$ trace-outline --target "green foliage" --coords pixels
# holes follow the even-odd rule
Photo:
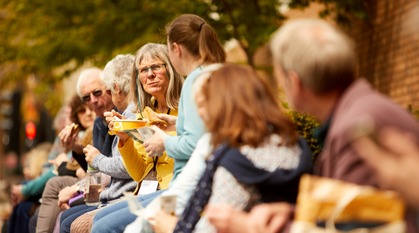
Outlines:
[[[164,42],[163,30],[165,25],[176,16],[182,13],[195,13],[207,19],[216,29],[222,41],[226,41],[235,38],[247,54],[249,64],[253,65],[252,58],[257,48],[266,43],[273,31],[277,29],[285,17],[277,11],[283,1],[259,0],[199,0],[195,1],[183,0],[174,1],[164,0],[159,1],[149,0],[101,0],[67,1],[21,0],[10,1],[6,0],[0,0],[0,28],[5,35],[0,40],[1,64],[8,62],[20,63],[19,69],[24,69],[23,73],[36,72],[40,71],[47,72],[55,67],[63,65],[72,60],[76,60],[78,65],[82,64],[87,59],[100,66],[118,53],[133,53],[143,44],[151,41]],[[363,15],[363,1],[357,0],[346,1],[340,0],[291,0],[290,6],[296,8],[307,7],[310,2],[318,2],[326,4],[327,9],[321,14],[325,16],[337,11],[336,17],[343,19],[349,14]]]
[[[369,0],[290,0],[290,8],[304,8],[309,6],[311,2],[316,2],[324,5],[325,7],[319,14],[319,16],[324,18],[327,17],[332,17],[335,21],[341,25],[347,26],[351,26],[351,21],[354,17],[363,20],[368,17],[367,12],[367,7]]]
[[[225,40],[235,38],[246,54],[248,63],[253,66],[253,56],[258,48],[265,44],[269,39],[270,35],[276,30],[285,18],[278,10],[281,1],[263,0],[213,0],[211,3],[212,8],[219,17],[218,21],[214,19],[212,23],[221,37]]]
[[[288,113],[292,121],[293,121],[297,131],[298,131],[299,135],[305,138],[312,151],[313,155],[313,160],[315,160],[320,152],[321,148],[318,143],[317,139],[313,136],[313,130],[317,127],[319,126],[319,122],[313,117],[307,114],[304,114],[293,110],[289,110]]]
[[[413,109],[413,106],[410,104],[409,104],[407,109],[408,109],[409,112],[418,120],[419,120],[419,110],[417,109]]]
[[[233,38],[237,40],[245,52],[248,64],[253,65],[253,57],[257,49],[268,41],[270,36],[281,24],[284,18],[278,10],[284,2],[289,2],[291,7],[302,8],[306,7],[312,2],[326,3],[327,8],[322,14],[326,16],[336,12],[336,17],[344,19],[351,14],[363,16],[364,1],[358,0],[299,0],[283,1],[261,0],[179,0],[175,1],[167,0],[99,0],[67,1],[23,0],[0,0],[0,30],[3,34],[0,38],[0,89],[10,83],[19,83],[30,74],[35,74],[46,88],[54,87],[55,83],[88,60],[100,68],[115,55],[123,53],[133,53],[144,44],[150,42],[158,42],[165,43],[164,31],[165,25],[175,17],[183,13],[192,13],[202,16],[214,27],[223,43]],[[57,74],[52,71],[58,67],[65,70]],[[64,66],[70,62],[74,62],[76,66]],[[40,91],[47,94],[47,90]]]

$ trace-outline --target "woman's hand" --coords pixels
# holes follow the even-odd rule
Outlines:
[[[70,208],[69,204],[68,206],[68,201],[77,194],[78,190],[78,186],[76,183],[75,185],[69,186],[66,187],[59,192],[58,197],[58,205],[61,209],[65,210]]]
[[[24,200],[23,194],[22,193],[23,185],[19,184],[20,185],[12,185],[11,190],[11,196],[12,206],[16,206],[18,204],[22,201]]]
[[[219,233],[272,233],[279,232],[283,229],[290,217],[290,215],[293,207],[286,203],[272,203],[268,204],[262,204],[254,207],[249,213],[239,210],[237,210],[228,205],[208,205],[205,210],[205,215],[208,219],[215,227]]]
[[[165,139],[168,135],[162,130],[158,127],[154,126],[149,127],[155,132],[152,137],[147,140],[143,143],[145,150],[149,156],[158,156],[162,155],[165,149],[164,145],[164,141]]]
[[[100,151],[96,148],[90,145],[87,145],[83,150],[84,155],[85,153],[86,158],[85,158],[89,165],[90,164],[91,166],[92,161],[93,163],[94,158],[100,154]]]
[[[76,176],[80,179],[84,178],[86,174],[86,173],[82,168],[78,168],[76,171]]]
[[[58,135],[59,138],[62,146],[64,147],[66,151],[75,150],[76,146],[77,137],[77,133],[72,133],[72,127],[71,125],[67,125]],[[75,152],[79,152],[81,151],[77,151]]]
[[[167,125],[157,125],[157,126],[165,131],[176,131],[176,126],[177,116],[174,116],[166,114],[157,114],[156,116],[160,119],[166,121],[167,123]]]
[[[148,220],[150,223],[155,233],[171,233],[175,229],[178,219],[177,217],[170,215],[163,211],[159,211],[155,216],[149,218]]]
[[[114,121],[118,119],[127,119],[123,115],[119,113],[114,110],[104,112],[105,120],[107,122],[109,131],[111,132],[115,132],[114,129]],[[116,134],[119,138],[119,143],[121,143],[121,145],[124,145],[127,140],[129,139],[129,135],[124,132],[122,132],[118,131]]]
[[[107,122],[108,126],[109,129],[113,129],[113,122],[116,118],[121,119],[125,119],[125,117],[121,114],[115,111],[116,110],[110,110],[112,111],[108,111],[104,112],[105,121]]]

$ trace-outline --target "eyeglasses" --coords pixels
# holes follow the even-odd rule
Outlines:
[[[77,111],[78,114],[82,114],[86,112],[87,109],[86,108],[88,107],[82,106],[78,108]]]
[[[102,90],[96,90],[92,92],[83,96],[81,99],[83,100],[81,101],[86,103],[91,101],[91,95],[92,95],[96,97],[98,97],[102,96],[103,92]]]
[[[166,64],[162,63],[164,64],[155,64],[147,67],[141,68],[139,72],[140,72],[140,74],[144,76],[147,75],[149,70],[150,70],[154,73],[159,73],[163,71],[163,66],[165,69]]]

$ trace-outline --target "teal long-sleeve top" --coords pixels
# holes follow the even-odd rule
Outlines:
[[[205,132],[205,127],[204,123],[200,117],[194,100],[192,89],[193,83],[199,76],[203,68],[198,67],[188,75],[183,85],[180,98],[176,126],[177,136],[170,136],[165,139],[164,143],[166,151],[169,157],[173,158],[175,162],[172,181],[176,179],[177,175],[181,172],[183,168],[186,164],[195,148],[198,140]]]
[[[36,179],[30,181],[23,185],[22,190],[22,194],[25,198],[40,197],[42,194],[45,186],[48,180],[57,175],[53,172],[55,168],[51,165],[49,169]],[[53,146],[50,151],[48,156],[48,160],[52,160],[56,158],[60,153],[64,152],[64,148],[60,145],[60,141],[58,136],[56,136]]]
[[[42,175],[35,179],[30,181],[24,185],[23,184],[22,190],[22,194],[25,198],[29,198],[38,196],[42,196],[43,191],[48,180],[57,175],[53,172],[54,168],[55,167],[51,167],[48,171],[44,172]]]

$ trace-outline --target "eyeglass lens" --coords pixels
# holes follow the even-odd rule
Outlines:
[[[142,68],[140,71],[141,74],[143,75],[147,74],[150,69],[151,69],[152,72],[159,72],[163,67],[164,66],[166,65],[164,64],[157,64],[153,65],[150,65],[152,66]]]
[[[93,94],[93,96],[98,97],[102,96],[102,90],[97,90],[95,91],[94,91],[90,93],[89,94],[82,97],[82,101],[85,102],[90,102],[91,100],[91,94]]]

